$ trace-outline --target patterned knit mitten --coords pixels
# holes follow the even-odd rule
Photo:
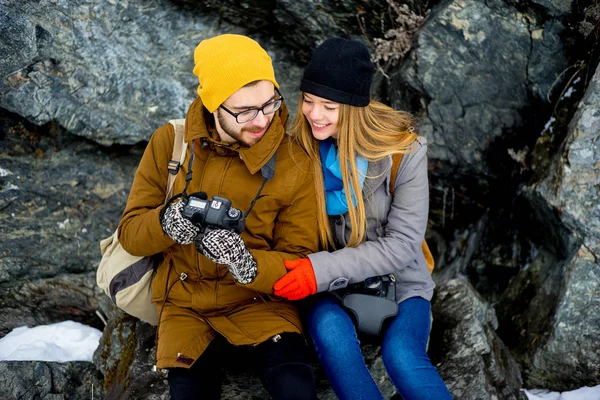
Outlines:
[[[246,247],[240,235],[232,231],[220,229],[211,231],[196,242],[197,249],[209,259],[214,262],[227,265],[231,274],[235,280],[242,284],[248,284],[252,282],[256,276],[257,272],[257,265],[251,254]]]
[[[175,241],[180,244],[188,244],[193,243],[196,237],[199,233],[200,229],[182,215],[183,204],[180,200],[169,205],[168,208],[161,213],[161,225],[165,233]]]

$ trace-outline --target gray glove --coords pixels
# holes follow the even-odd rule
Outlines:
[[[193,243],[200,231],[200,229],[182,215],[183,204],[180,200],[176,202],[171,203],[164,212],[161,212],[161,225],[165,233],[176,242],[183,245]]]
[[[219,264],[224,264],[228,266],[229,271],[235,280],[242,284],[249,284],[255,279],[257,272],[257,266],[256,262],[246,247],[240,235],[231,231],[221,229],[211,231],[198,240],[196,243],[197,250],[206,256],[210,260]]]

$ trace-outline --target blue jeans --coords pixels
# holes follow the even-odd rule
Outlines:
[[[383,336],[382,349],[382,358],[389,377],[404,400],[439,400],[452,399],[451,395],[429,359],[426,348],[430,327],[430,302],[420,297],[414,297],[400,303],[398,313],[389,324]],[[355,327],[350,317],[337,301],[332,296],[322,296],[314,303],[308,312],[307,325],[320,360],[334,392],[341,400],[354,399],[374,400],[383,398],[378,388],[365,365]]]

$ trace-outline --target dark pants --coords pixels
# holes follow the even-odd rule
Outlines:
[[[302,336],[295,333],[282,333],[279,341],[275,342],[270,339],[256,346],[232,346],[220,335],[216,336],[205,351],[190,369],[180,368],[169,368],[168,379],[172,400],[203,399],[221,399],[221,387],[224,376],[224,364],[238,362],[240,353],[248,361],[255,371],[273,400],[312,400],[317,399],[316,390],[312,367],[307,356],[307,346]]]

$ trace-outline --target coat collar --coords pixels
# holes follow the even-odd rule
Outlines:
[[[254,174],[267,164],[278,148],[285,135],[285,126],[289,115],[284,102],[281,107],[275,114],[270,126],[267,131],[259,142],[250,148],[241,147],[238,143],[226,143],[220,140],[214,124],[212,115],[208,113],[202,103],[201,99],[197,98],[192,104],[189,109],[186,117],[185,140],[188,143],[195,139],[199,139],[202,142],[208,142],[211,147],[219,147],[227,151],[223,155],[238,155],[244,162],[250,173]]]
[[[369,196],[375,192],[381,185],[384,181],[388,182],[390,174],[389,171],[392,165],[392,161],[391,156],[388,156],[376,162],[369,162],[367,172],[367,177],[363,189],[363,196],[365,197]]]

